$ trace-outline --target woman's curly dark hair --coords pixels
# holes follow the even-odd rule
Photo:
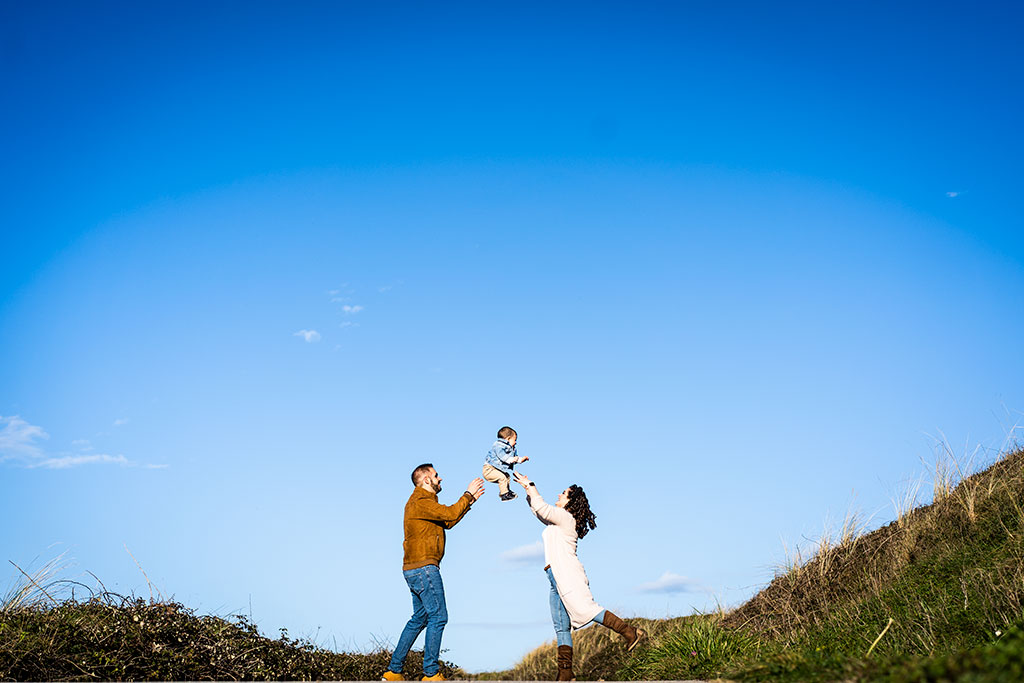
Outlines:
[[[583,489],[575,484],[569,487],[568,500],[565,509],[573,515],[576,525],[576,531],[578,538],[582,539],[590,530],[596,528],[596,515],[591,511],[587,497]]]

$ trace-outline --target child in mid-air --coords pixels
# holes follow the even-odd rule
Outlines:
[[[510,482],[514,465],[530,460],[527,456],[519,456],[516,451],[517,432],[509,426],[504,426],[497,433],[497,438],[487,455],[483,467],[483,478],[487,481],[498,484],[501,501],[508,501],[516,498],[517,494],[510,490]]]

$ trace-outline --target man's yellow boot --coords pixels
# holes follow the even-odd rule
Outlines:
[[[445,681],[447,680],[440,671],[434,675],[429,677],[425,676],[420,680],[424,681]]]
[[[395,673],[387,669],[382,676],[380,681],[404,681],[406,680],[401,673]]]

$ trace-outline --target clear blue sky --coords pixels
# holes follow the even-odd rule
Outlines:
[[[579,549],[598,601],[619,613],[659,617],[740,602],[768,580],[785,544],[805,544],[853,501],[877,525],[892,519],[891,495],[920,472],[940,429],[957,449],[997,448],[1024,408],[1024,230],[1021,8],[1013,3],[563,3],[365,3],[5,3],[0,10],[3,160],[0,164],[0,540],[5,580],[66,550],[71,578],[149,594],[125,544],[158,588],[205,613],[249,612],[267,634],[280,628],[349,650],[397,638],[411,607],[401,572],[401,513],[414,465],[433,461],[445,479],[447,503],[476,475],[498,426],[512,424],[542,493],[578,482],[587,490],[600,524]],[[451,535],[443,568],[451,617],[444,656],[472,670],[502,668],[552,635],[542,564],[530,549],[542,530],[521,501],[498,503],[493,487]]]

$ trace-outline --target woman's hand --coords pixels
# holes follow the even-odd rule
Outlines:
[[[533,483],[530,478],[521,472],[514,472],[514,476],[516,483],[522,485],[524,489],[528,489]]]

